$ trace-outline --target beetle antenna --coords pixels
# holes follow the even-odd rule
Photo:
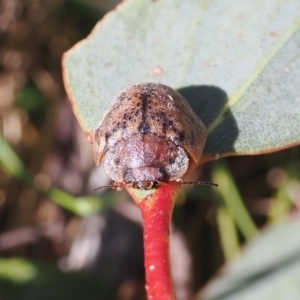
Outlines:
[[[122,186],[120,185],[116,185],[118,184],[114,183],[110,185],[101,186],[94,189],[93,191],[95,191],[106,188],[110,188],[117,192],[121,191],[122,190]]]
[[[188,185],[188,184],[193,185],[206,185],[218,187],[218,184],[212,183],[213,182],[199,181],[191,182],[179,181],[175,181],[174,184],[179,185],[185,184]],[[118,184],[114,183],[110,185],[101,186],[94,189],[93,191],[95,191],[106,188],[110,188],[117,192],[122,190],[123,186],[122,186]]]
[[[188,182],[182,181],[184,182],[178,182],[179,186],[180,184],[184,184],[199,185],[206,185],[218,187],[218,184],[210,182],[202,181]]]
[[[95,191],[106,188],[112,188],[113,190],[114,186],[112,185],[104,185],[106,186],[101,186],[94,189],[92,190]]]

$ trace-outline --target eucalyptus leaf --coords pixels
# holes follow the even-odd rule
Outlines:
[[[254,238],[245,248],[241,255],[224,268],[221,272],[196,298],[198,300],[264,300],[268,299],[277,300],[296,300],[300,299],[300,241],[299,237],[300,223],[299,215],[286,219],[282,222],[269,227],[260,235]]]
[[[207,126],[209,135],[204,155],[209,159],[227,155],[264,153],[278,150],[298,144],[300,140],[300,98],[300,0],[284,0],[262,1],[258,0],[198,1],[165,0],[161,1],[129,0],[124,2],[99,23],[88,38],[80,42],[65,54],[63,62],[65,84],[76,115],[86,135],[90,138],[102,119],[112,100],[125,88],[138,82],[159,82],[178,90],[190,103],[193,108]]]

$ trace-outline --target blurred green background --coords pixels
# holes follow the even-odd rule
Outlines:
[[[142,229],[141,217],[138,210],[125,192],[117,193],[104,189],[98,195],[93,189],[109,182],[102,168],[95,168],[91,147],[78,125],[66,97],[61,78],[61,57],[64,52],[88,34],[99,19],[116,5],[118,1],[50,0],[0,0],[0,124],[1,128],[0,149],[0,257],[0,300],[17,299],[112,299],[125,300],[144,299],[144,283]],[[173,218],[171,245],[171,255],[174,283],[178,300],[189,299],[210,280],[221,266],[239,253],[243,244],[259,234],[259,229],[298,213],[300,200],[299,185],[299,147],[267,155],[228,158],[206,164],[191,174],[190,179],[212,180],[220,184],[220,188],[204,187],[195,187],[182,188],[178,196]]]

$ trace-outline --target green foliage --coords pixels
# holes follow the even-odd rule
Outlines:
[[[288,216],[293,204],[293,199],[297,199],[296,194],[299,188],[300,171],[293,165],[284,166],[285,171],[278,169],[277,172],[281,172],[281,180],[269,210],[269,227],[258,235],[250,217],[245,209],[241,199],[238,195],[237,188],[224,163],[215,163],[213,179],[219,183],[221,188],[218,192],[220,203],[218,210],[218,224],[223,251],[228,263],[222,273],[218,276],[198,295],[197,300],[236,300],[241,299],[246,300],[255,299],[259,300],[272,299],[298,299],[300,293],[298,283],[300,279],[300,263],[299,259],[300,243],[298,238],[300,227],[300,218],[299,213]],[[241,252],[238,231],[243,233],[246,238],[251,240]]]
[[[277,224],[273,225],[266,229],[243,249],[242,254],[231,262],[214,281],[213,280],[197,298],[203,300],[236,300],[241,299],[245,300],[288,299],[294,300],[299,299],[300,292],[299,288],[300,272],[300,261],[299,257],[300,245],[299,233],[300,227],[300,218],[298,216],[293,218],[288,218]]]
[[[35,266],[31,263],[24,259],[20,258],[16,258],[12,259],[0,259],[0,278],[3,279],[9,280],[17,283],[21,283],[29,281],[36,277],[37,270]]]
[[[213,174],[213,178],[214,182],[218,182],[219,188],[215,190],[220,200],[221,206],[225,205],[230,212],[236,223],[246,239],[249,240],[255,235],[258,234],[258,231],[247,211],[240,196],[236,186],[233,179],[230,174],[230,171],[226,167],[225,163],[220,161],[220,162],[215,163],[215,166]]]
[[[45,189],[42,184],[38,180],[33,178],[31,174],[27,171],[25,167],[17,155],[10,146],[3,138],[0,134],[0,166],[12,177],[19,180],[30,187],[35,188],[46,194],[48,197],[61,206],[69,210],[78,215],[85,216],[93,214],[97,212],[106,207],[113,205],[116,201],[116,197],[110,196],[103,196],[100,198],[95,196],[75,197],[59,189],[55,188]]]
[[[100,299],[107,300],[111,299],[112,295],[112,287],[109,283],[105,283],[105,279],[79,272],[75,272],[65,273],[61,271],[56,267],[50,264],[42,263],[36,263],[25,259],[17,258],[11,259],[0,259],[0,292],[2,299],[27,300],[51,300],[55,299],[60,300],[79,300],[83,299],[92,300]]]
[[[38,127],[43,121],[45,117],[48,106],[46,101],[39,89],[31,82],[30,83],[26,85],[18,95],[17,99],[16,100],[16,105],[27,113],[29,117],[31,123]]]

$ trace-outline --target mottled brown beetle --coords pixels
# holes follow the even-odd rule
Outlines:
[[[105,172],[114,182],[110,187],[119,190],[126,186],[141,189],[147,189],[156,188],[166,182],[175,182],[182,185],[184,176],[199,163],[206,140],[206,130],[205,126],[198,116],[194,113],[187,101],[179,94],[169,87],[155,83],[140,83],[129,87],[122,91],[113,102],[104,117],[100,125],[95,131],[93,139],[93,148],[95,161],[97,166],[103,161]],[[195,184],[211,184],[204,182],[195,182]]]

